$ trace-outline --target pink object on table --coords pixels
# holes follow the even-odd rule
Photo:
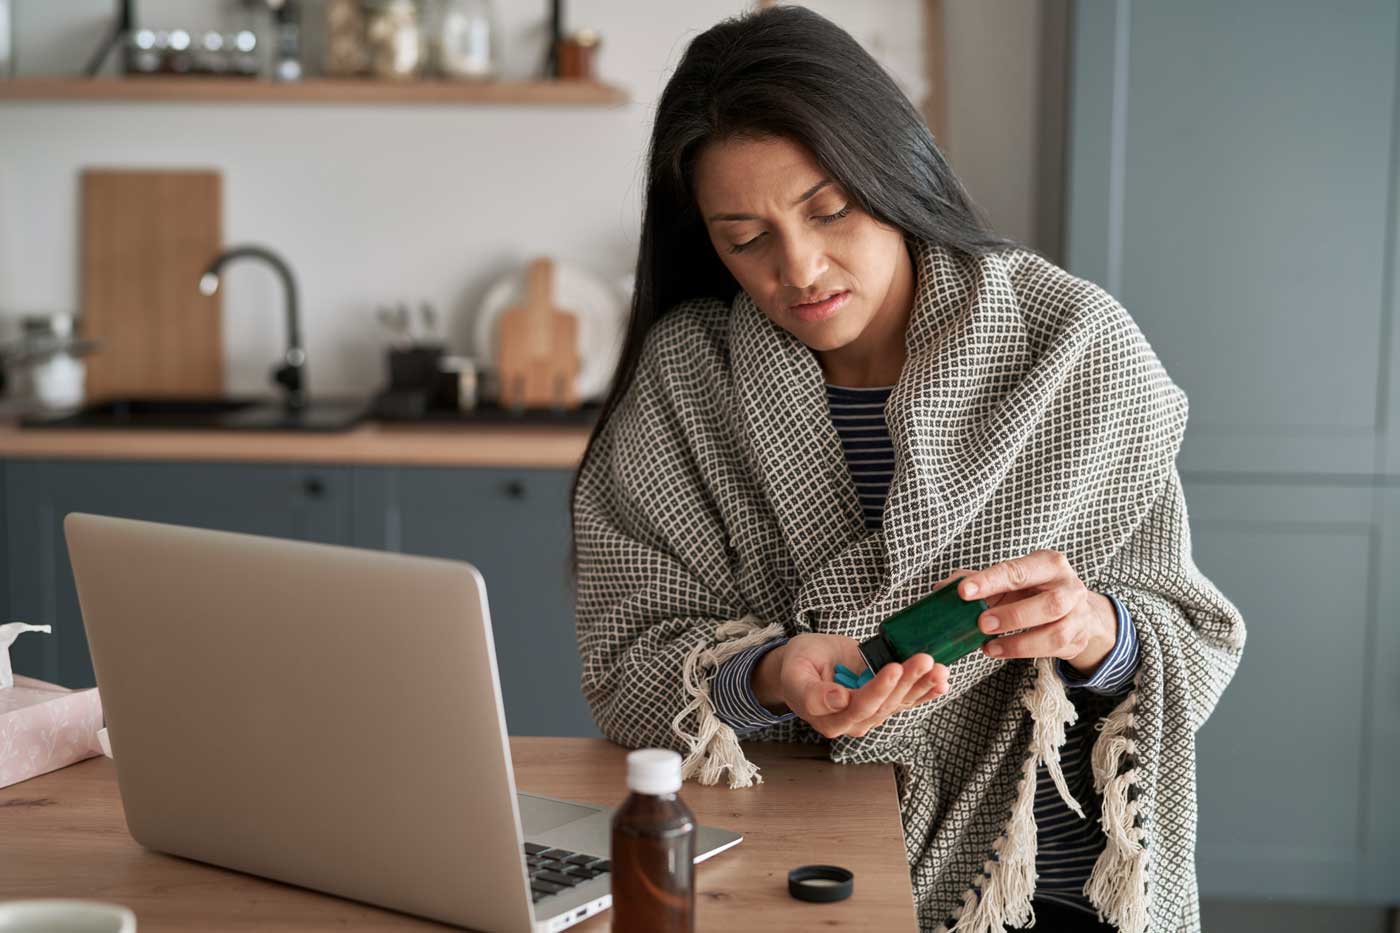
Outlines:
[[[96,688],[77,691],[19,675],[14,675],[14,686],[0,690],[0,789],[103,753],[96,733],[103,725],[101,702]]]

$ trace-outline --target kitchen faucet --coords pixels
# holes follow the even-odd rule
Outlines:
[[[273,370],[273,380],[285,388],[285,404],[288,409],[302,409],[306,404],[305,381],[305,352],[302,342],[299,323],[297,288],[291,269],[281,257],[264,247],[253,244],[228,248],[214,258],[201,276],[199,287],[201,294],[212,296],[219,289],[221,269],[231,261],[243,257],[259,258],[269,264],[282,280],[286,302],[287,328],[287,347],[282,363]]]

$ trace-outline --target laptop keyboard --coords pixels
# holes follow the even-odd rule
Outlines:
[[[533,900],[537,903],[544,898],[606,873],[610,870],[610,863],[607,859],[527,842],[524,847]]]

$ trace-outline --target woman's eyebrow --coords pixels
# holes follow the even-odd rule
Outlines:
[[[753,214],[733,213],[719,213],[708,216],[707,221],[737,221],[762,219]],[[824,178],[805,192],[791,205],[795,207],[809,199],[822,189],[831,184],[831,179]]]

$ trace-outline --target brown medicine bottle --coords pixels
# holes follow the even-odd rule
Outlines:
[[[643,749],[627,755],[629,796],[611,818],[611,848],[612,932],[617,933],[693,933],[695,908],[694,865],[696,831],[693,814],[677,795],[681,785],[681,758],[676,752],[662,749]]]

